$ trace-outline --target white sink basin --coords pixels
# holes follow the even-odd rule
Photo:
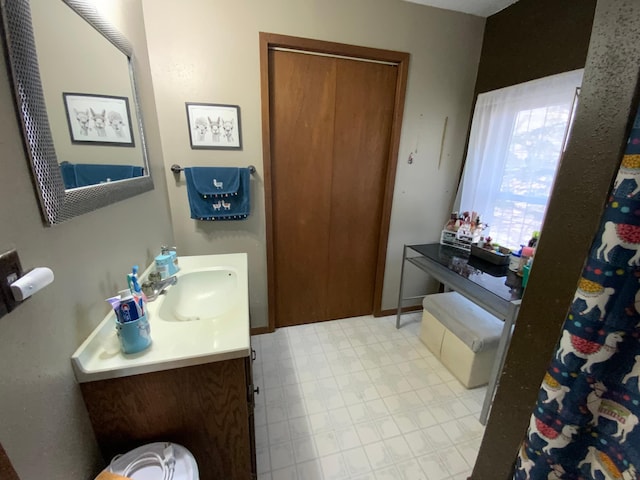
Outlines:
[[[172,286],[167,290],[166,297],[159,311],[159,318],[168,321],[185,321],[214,319],[224,315],[237,305],[242,297],[239,292],[238,275],[235,269],[222,267],[212,268],[184,273],[180,276],[176,285]]]
[[[72,356],[72,363],[77,380],[83,382],[114,378],[244,357],[250,355],[250,333],[248,299],[247,254],[235,254],[192,256],[179,256],[180,270],[177,275],[179,281],[156,300],[147,304],[147,313],[151,329],[152,346],[138,354],[125,354],[121,352],[115,332],[115,315],[111,311],[76,351]],[[141,276],[142,281],[153,270],[150,266]]]

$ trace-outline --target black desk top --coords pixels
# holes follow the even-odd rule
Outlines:
[[[408,245],[407,247],[417,252],[426,258],[447,268],[506,301],[512,301],[521,299],[523,294],[522,279],[513,272],[509,270],[507,265],[503,266],[498,266],[474,256],[470,256],[469,252],[456,248],[442,245],[437,244]]]

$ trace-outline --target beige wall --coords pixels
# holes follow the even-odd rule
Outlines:
[[[292,0],[256,1],[188,0],[178,3],[167,0],[142,0],[164,154],[170,206],[177,245],[181,254],[201,254],[246,251],[249,256],[252,326],[267,325],[266,253],[260,98],[258,35],[260,31],[408,52],[411,57],[388,250],[382,308],[394,308],[397,300],[402,244],[437,241],[452,202],[463,151],[483,33],[484,19],[395,0]],[[173,162],[185,166],[243,166],[254,164],[258,170],[252,182],[253,205],[251,218],[241,222],[199,222],[190,219],[183,175],[176,180],[168,168]],[[184,102],[240,104],[242,115],[243,151],[190,150]],[[448,116],[448,127],[440,166],[438,166],[444,119]],[[410,153],[415,152],[413,165],[406,163]]]
[[[119,8],[110,7],[114,22],[133,44],[137,54],[140,91],[145,118],[152,173],[155,179],[155,190],[49,228],[43,226],[25,155],[4,61],[0,78],[0,154],[3,170],[0,180],[0,249],[17,247],[23,267],[50,266],[55,274],[55,282],[0,320],[0,439],[21,479],[82,480],[93,478],[102,465],[83,403],[71,369],[70,356],[109,310],[104,299],[126,285],[125,276],[132,264],[146,265],[151,262],[161,244],[174,241],[170,223],[163,163],[147,53],[140,0],[118,0]]]

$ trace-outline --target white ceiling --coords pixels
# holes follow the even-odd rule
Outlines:
[[[501,11],[518,0],[404,0],[412,2],[444,9],[462,12],[483,17],[487,17]]]

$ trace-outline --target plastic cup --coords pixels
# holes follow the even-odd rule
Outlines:
[[[122,351],[126,354],[138,353],[144,350],[150,346],[152,342],[150,334],[150,326],[148,321],[146,315],[143,315],[135,320],[122,323],[116,320],[116,329]]]

